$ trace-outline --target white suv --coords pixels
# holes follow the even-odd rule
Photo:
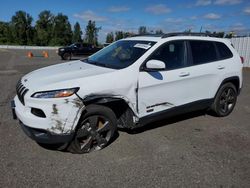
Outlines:
[[[137,36],[117,41],[86,59],[51,66],[34,71],[21,78],[17,85],[17,95],[12,102],[13,115],[18,118],[25,133],[40,144],[54,144],[61,143],[68,146],[69,151],[76,153],[84,153],[101,149],[108,145],[111,141],[117,128],[133,129],[151,122],[177,114],[198,110],[211,110],[219,117],[230,115],[236,103],[237,96],[240,92],[242,85],[242,62],[241,58],[228,40],[211,37],[196,33],[171,33],[160,37],[148,36]]]

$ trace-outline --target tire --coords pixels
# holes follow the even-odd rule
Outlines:
[[[70,60],[71,58],[71,54],[67,52],[65,53],[61,56],[63,60]]]
[[[56,150],[63,151],[67,148],[68,144],[69,143],[54,144],[49,144],[39,143],[37,142],[38,145],[46,149],[51,150]]]
[[[78,124],[78,127],[76,128],[75,135],[72,141],[69,145],[68,150],[72,153],[79,153],[77,154],[88,153],[96,150],[100,150],[107,146],[111,141],[117,130],[117,120],[115,115],[113,111],[109,108],[104,106],[98,105],[90,105],[86,107],[86,110],[84,114],[81,118]]]
[[[229,115],[233,110],[235,106],[237,99],[237,91],[235,86],[231,83],[224,83],[226,84],[222,85],[217,93],[213,104],[211,108],[215,115],[219,117],[224,117]]]

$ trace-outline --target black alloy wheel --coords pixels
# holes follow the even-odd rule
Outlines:
[[[232,83],[226,83],[220,88],[216,96],[214,103],[212,107],[212,109],[216,114],[217,116],[222,117],[229,115],[233,110],[235,106],[237,99],[237,91],[235,87]]]
[[[66,52],[66,53],[63,54],[62,59],[65,60],[70,60],[71,58],[71,54]]]
[[[77,130],[76,131],[75,136],[72,142],[68,148],[70,152],[75,153],[86,153],[102,149],[108,145],[112,139],[116,130],[116,119],[115,115],[112,110],[106,107],[97,105],[89,105],[91,106],[87,107],[86,113],[80,122],[80,123]]]

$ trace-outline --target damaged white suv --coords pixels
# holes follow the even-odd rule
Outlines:
[[[118,127],[120,128],[133,129],[150,122],[178,114],[198,110],[210,109],[219,117],[230,115],[235,105],[237,97],[242,87],[242,60],[229,41],[204,35],[199,33],[171,33],[160,37],[150,36],[137,36],[117,41],[86,59],[51,66],[34,71],[22,77],[16,87],[17,95],[12,102],[13,115],[19,119],[24,132],[38,143],[47,144],[54,144],[61,143],[68,146],[69,151],[76,153],[84,153],[104,148],[110,143]]]

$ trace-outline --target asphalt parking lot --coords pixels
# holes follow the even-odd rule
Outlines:
[[[217,118],[201,113],[195,113],[170,119],[150,125],[136,133],[119,132],[119,136],[112,144],[103,150],[89,154],[79,155],[42,148],[24,134],[17,121],[13,120],[10,108],[10,101],[15,96],[15,84],[21,76],[35,69],[54,64],[63,62],[53,51],[49,51],[49,58],[35,57],[29,60],[26,56],[27,50],[6,50],[0,49],[0,86],[1,90],[0,101],[0,187],[221,187],[250,187],[250,70],[244,70],[244,87],[232,114],[225,118]],[[35,56],[41,56],[41,51],[34,51]]]

